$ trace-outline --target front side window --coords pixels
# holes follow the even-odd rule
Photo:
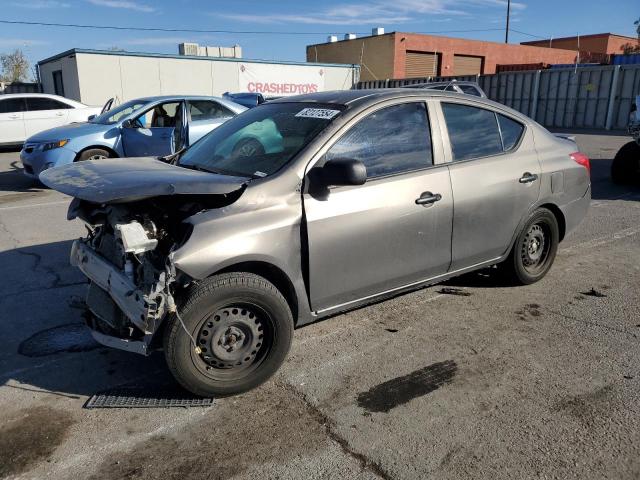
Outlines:
[[[203,100],[193,100],[189,102],[191,119],[194,121],[208,120],[226,118],[234,116],[230,110],[215,102]]]
[[[7,99],[0,99],[0,113],[12,113],[21,112],[25,111],[25,104],[23,98],[11,98]]]
[[[333,104],[322,104],[298,102],[286,103],[276,102],[263,104],[232,118],[192,145],[180,158],[179,166],[223,174],[257,178],[271,175],[288,163],[331,122],[340,114],[345,106]]]
[[[43,97],[26,97],[27,106],[27,110],[30,111],[53,110],[68,109],[72,108],[71,106],[62,102],[58,101],[54,99]]]
[[[499,124],[505,152],[511,150],[517,145],[524,130],[524,126],[522,124],[503,115],[497,114]]]
[[[362,161],[367,169],[367,177],[372,178],[415,170],[431,166],[433,162],[429,124],[425,104],[416,102],[383,108],[369,115],[354,126],[332,146],[326,155],[326,160],[343,159],[353,159]]]
[[[454,162],[493,155],[503,152],[502,142],[495,113],[489,110],[461,104],[449,103],[441,103],[449,136]]]
[[[161,128],[176,127],[176,116],[181,102],[170,102],[157,105],[138,116],[136,120],[142,128]]]
[[[109,125],[114,124],[121,120],[123,118],[142,108],[149,103],[138,100],[132,100],[108,111],[96,117],[89,122]]]

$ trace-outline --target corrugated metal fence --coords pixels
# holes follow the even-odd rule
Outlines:
[[[626,129],[630,109],[636,95],[640,95],[640,65],[615,65],[560,69],[505,72],[492,75],[365,81],[359,83],[355,88],[391,88],[431,81],[439,81],[453,79],[477,81],[490,98],[525,114],[547,127],[564,128]]]

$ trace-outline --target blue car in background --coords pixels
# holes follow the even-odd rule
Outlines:
[[[57,166],[83,160],[94,160],[113,157],[143,157],[168,155],[192,144],[229,119],[246,110],[244,106],[218,97],[196,96],[159,96],[131,100],[92,118],[87,122],[72,124],[43,131],[27,139],[20,154],[26,176],[37,178],[42,171]]]

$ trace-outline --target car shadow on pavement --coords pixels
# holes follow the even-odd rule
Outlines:
[[[619,200],[640,201],[640,185],[618,185],[612,182],[610,172],[612,159],[595,159],[591,161],[592,200]]]
[[[9,165],[9,171],[0,171],[0,191],[16,193],[35,192],[43,192],[49,190],[44,185],[37,180],[32,179],[24,175],[22,166],[18,160],[13,160]]]
[[[82,311],[77,307],[86,292],[86,282],[78,270],[69,265],[68,256],[72,241],[63,241],[8,250],[0,253],[0,263],[3,267],[3,274],[0,278],[0,336],[3,340],[3,351],[0,355],[0,385],[15,391],[20,399],[19,391],[39,392],[81,399],[116,387],[135,386],[149,391],[149,395],[173,389],[182,391],[170,374],[161,354],[156,353],[146,357],[136,354],[104,347],[94,341],[82,318]]]

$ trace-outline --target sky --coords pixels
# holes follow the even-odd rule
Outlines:
[[[507,0],[282,0],[278,1],[238,0],[228,1],[208,0],[0,0],[0,20],[130,27],[234,31],[239,33],[196,33],[100,30],[44,26],[0,24],[0,54],[20,47],[32,63],[72,48],[110,49],[117,48],[129,51],[177,54],[178,42],[195,42],[203,45],[242,46],[244,58],[257,59],[305,61],[305,45],[324,42],[329,34],[343,35],[348,32],[370,34],[372,27],[384,27],[385,31],[426,32],[455,37],[503,42]],[[512,0],[511,28],[509,42],[514,43],[535,39],[607,32],[636,36],[633,21],[640,17],[640,3],[636,0]],[[305,35],[286,35],[294,31]],[[271,34],[248,33],[257,31]]]

